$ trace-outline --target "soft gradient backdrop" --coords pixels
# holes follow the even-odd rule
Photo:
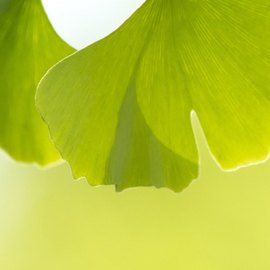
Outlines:
[[[90,187],[85,180],[76,181],[72,179],[70,170],[67,164],[43,170],[34,166],[15,163],[7,157],[5,153],[0,152],[0,269],[7,270],[89,270],[128,270],[160,269],[179,270],[270,270],[270,162],[231,172],[222,172],[212,159],[197,121],[193,119],[198,144],[201,156],[201,177],[183,192],[178,194],[166,189],[142,188],[131,189],[117,194],[112,187]],[[81,48],[111,32],[129,16],[143,1],[131,0],[43,0],[44,4],[56,30],[64,39],[77,48]]]

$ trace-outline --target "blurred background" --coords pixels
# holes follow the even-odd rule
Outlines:
[[[72,179],[70,169],[66,163],[46,169],[40,169],[33,165],[19,164],[13,161],[4,153],[0,151],[0,269],[7,270],[66,270],[77,269],[112,270],[175,269],[196,270],[270,270],[270,161],[233,172],[222,172],[212,158],[207,147],[203,134],[196,120],[192,119],[201,158],[201,169],[200,178],[194,181],[186,190],[178,194],[166,189],[144,188],[129,189],[121,193],[116,193],[113,187],[102,187],[94,188],[88,185],[85,180],[76,181]],[[105,36],[114,30],[139,7],[143,0],[43,0],[44,6],[53,25],[60,36],[71,45],[79,49]]]

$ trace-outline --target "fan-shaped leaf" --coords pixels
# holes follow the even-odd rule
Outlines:
[[[51,66],[64,57],[74,51],[60,39],[53,29],[44,11],[40,0],[6,0],[1,2],[0,7],[0,146],[8,152],[14,159],[26,162],[36,162],[40,164],[45,164],[59,159],[59,155],[52,144],[46,126],[41,119],[36,109],[34,98],[37,85],[39,81],[44,74]]]
[[[253,1],[249,0],[204,0],[200,1],[182,0],[148,0],[127,22],[111,35],[66,59],[52,69],[43,80],[38,91],[37,102],[43,116],[50,128],[52,137],[65,159],[69,161],[76,177],[85,175],[91,184],[115,184],[121,187],[144,185],[166,186],[179,191],[197,175],[198,158],[190,121],[190,114],[194,109],[200,120],[211,150],[218,162],[225,168],[234,168],[240,165],[263,159],[268,155],[270,143],[270,87],[270,52],[269,48],[270,6],[266,0]]]

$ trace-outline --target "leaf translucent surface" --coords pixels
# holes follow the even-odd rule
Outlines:
[[[198,156],[190,119],[191,112],[195,111],[200,121],[210,148],[216,159],[223,168],[229,169],[263,159],[268,155],[270,143],[270,126],[269,77],[270,71],[269,50],[270,6],[266,0],[253,1],[213,0],[192,1],[188,0],[149,0],[115,32],[106,38],[88,47],[66,59],[53,68],[43,79],[37,95],[37,103],[44,118],[50,128],[52,137],[64,158],[68,160],[76,177],[85,176],[91,184],[115,184],[120,189],[127,187],[143,185],[166,186],[178,192],[198,175]]]
[[[38,82],[49,68],[64,57],[74,51],[58,37],[51,25],[44,11],[40,0],[3,0],[0,5],[0,146],[10,154],[14,159],[25,162],[35,162],[44,165],[57,160],[60,158],[52,143],[46,126],[42,120],[35,106],[35,93]]]

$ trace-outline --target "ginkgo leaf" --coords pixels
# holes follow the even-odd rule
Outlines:
[[[163,186],[179,191],[198,175],[198,156],[190,119],[191,112],[195,111],[200,121],[211,151],[221,166],[227,169],[263,159],[268,155],[270,146],[270,93],[269,89],[270,75],[270,6],[266,0],[253,1],[249,0],[204,0],[200,1],[182,0],[147,0],[141,8],[116,31],[106,38],[78,52],[56,65],[41,81],[37,95],[37,104],[51,131],[51,135],[63,157],[71,164],[75,177],[86,176],[91,184],[115,184],[120,189],[132,186],[146,185]]]
[[[44,74],[50,67],[74,50],[61,40],[52,27],[44,11],[40,0],[2,0],[0,4],[0,146],[11,155],[14,159],[25,162],[34,162],[43,165],[58,160],[60,157],[52,143],[46,126],[42,120],[35,106],[35,93],[38,82]]]

